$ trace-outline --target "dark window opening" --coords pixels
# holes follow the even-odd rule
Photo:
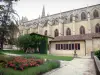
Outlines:
[[[98,23],[95,28],[95,32],[98,33],[100,33],[100,24]]]
[[[72,50],[74,50],[74,44],[72,44]]]
[[[71,50],[71,44],[69,44],[69,50]]]
[[[85,20],[86,19],[86,15],[83,11],[81,14],[81,20]]]
[[[78,44],[78,50],[80,50],[80,44]]]
[[[67,28],[66,33],[66,35],[71,35],[71,29],[69,28]]]
[[[63,49],[63,44],[61,44],[61,49]]]
[[[82,25],[80,28],[80,34],[85,34],[85,29]]]
[[[99,16],[99,14],[97,10],[94,10],[93,14],[94,18],[100,17]]]
[[[54,32],[54,36],[56,37],[59,36],[59,32],[57,28]]]

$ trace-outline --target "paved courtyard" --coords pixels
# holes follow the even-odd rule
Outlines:
[[[42,75],[96,75],[95,70],[93,59],[92,60],[89,56],[85,56],[85,57],[76,58],[71,61],[61,61],[61,65],[60,68],[53,70]]]

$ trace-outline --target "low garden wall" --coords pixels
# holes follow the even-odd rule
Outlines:
[[[97,75],[100,75],[100,61],[97,56],[94,56],[94,60],[96,71]]]

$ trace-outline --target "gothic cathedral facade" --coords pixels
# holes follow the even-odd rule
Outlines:
[[[88,55],[92,54],[91,53],[91,51],[98,50],[100,50],[100,4],[98,4],[96,5],[90,6],[78,9],[68,11],[55,14],[51,15],[49,15],[45,16],[45,9],[43,6],[42,16],[36,19],[30,21],[22,22],[20,26],[19,27],[21,35],[33,33],[33,32],[36,33],[43,35],[49,36],[55,38],[53,39],[49,39],[49,52],[50,54],[59,55],[72,55],[74,54],[74,50],[76,50],[76,53],[81,56]]]

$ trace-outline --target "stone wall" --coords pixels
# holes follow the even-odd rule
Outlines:
[[[94,55],[94,60],[96,71],[97,75],[100,75],[100,60],[95,56]]]

